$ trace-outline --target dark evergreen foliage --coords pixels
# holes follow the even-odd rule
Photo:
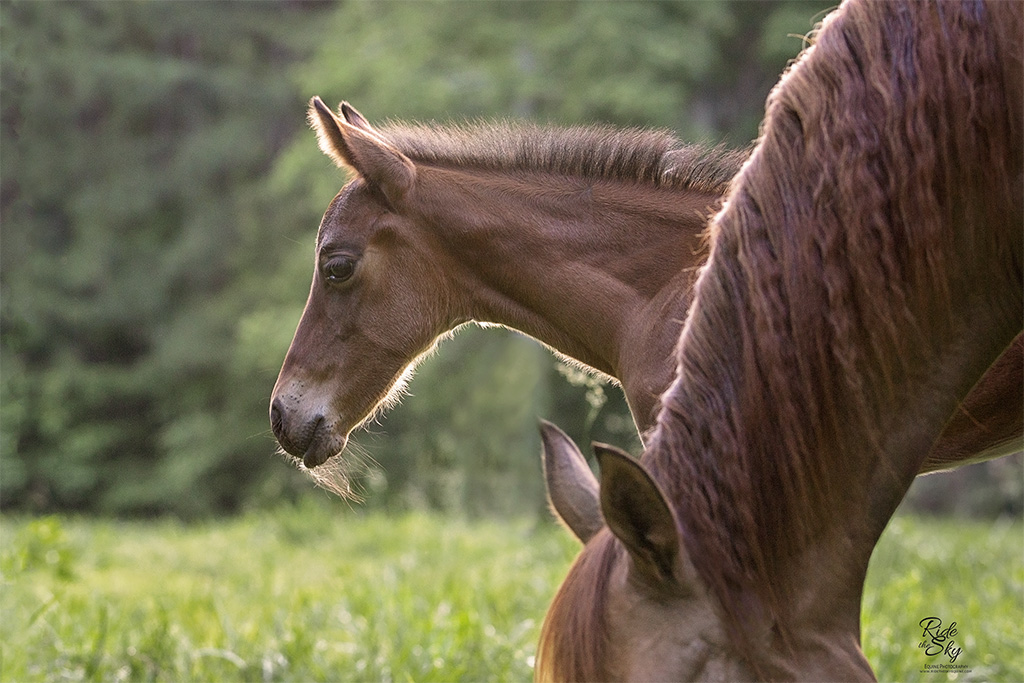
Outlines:
[[[277,456],[267,420],[267,400],[308,291],[318,216],[345,179],[319,151],[304,121],[306,101],[316,93],[332,104],[347,98],[374,122],[518,118],[566,125],[599,124],[668,128],[683,140],[747,145],[756,135],[766,93],[828,2],[313,3],[309,2],[4,2],[0,7],[0,498],[4,510],[75,510],[124,514],[205,515],[296,495],[311,485]],[[627,442],[633,429],[620,392],[561,365],[548,352],[508,331],[467,329],[422,365],[405,402],[359,441],[381,465],[363,483],[369,503],[503,513],[543,509],[535,418],[552,418],[577,438]]]

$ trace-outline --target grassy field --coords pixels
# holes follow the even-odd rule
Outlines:
[[[560,528],[532,521],[468,521],[425,515],[360,515],[326,502],[194,527],[171,523],[124,523],[58,518],[0,520],[2,681],[525,681],[531,679],[535,644],[545,607],[578,548]],[[893,522],[872,562],[863,614],[864,646],[881,680],[951,680],[949,671],[922,672],[926,665],[949,664],[948,655],[925,656],[918,621],[931,615],[957,624],[958,680],[1023,681],[1024,670],[1024,529],[1021,525],[938,522],[902,517]]]

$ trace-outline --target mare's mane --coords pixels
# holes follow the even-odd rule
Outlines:
[[[410,124],[391,122],[380,127],[381,134],[400,151],[414,161],[432,165],[510,172],[520,171],[550,173],[594,179],[628,181],[672,188],[689,189],[722,195],[747,156],[747,152],[683,144],[667,130],[619,129],[602,125],[567,127],[542,126],[526,122],[501,121],[442,125]]]
[[[610,679],[609,673],[605,668],[604,653],[609,643],[606,615],[609,580],[614,563],[624,554],[624,548],[605,527],[589,543],[576,560],[550,606],[543,625],[536,660],[536,681],[597,681]]]
[[[1004,50],[1019,41],[1020,22],[991,17],[999,4],[850,2],[826,19],[813,45],[787,72],[769,96],[763,136],[711,226],[712,252],[695,288],[695,298],[680,341],[677,379],[667,393],[644,461],[676,508],[688,556],[720,604],[734,643],[750,644],[750,607],[759,604],[784,632],[787,599],[796,588],[787,583],[786,563],[813,542],[818,530],[847,513],[843,488],[857,473],[901,466],[886,461],[879,418],[891,407],[913,399],[900,393],[907,374],[924,367],[957,332],[950,304],[959,285],[981,275],[1003,292],[1021,281],[1020,236],[1007,235],[1005,207],[1019,205],[1015,183],[1022,165],[1020,105],[1011,99],[1021,84],[1008,82],[1004,67],[1020,57]]]

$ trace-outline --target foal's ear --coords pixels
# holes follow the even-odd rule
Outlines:
[[[543,449],[543,466],[549,502],[557,517],[585,544],[604,526],[599,503],[598,484],[583,455],[571,439],[561,430],[551,423],[541,420],[540,427]]]
[[[321,150],[339,166],[352,169],[368,182],[381,190],[390,202],[396,203],[413,187],[416,172],[414,164],[409,159],[376,133],[359,113],[343,102],[341,110],[348,120],[350,114],[356,123],[341,119],[330,110],[319,97],[312,97],[309,109],[309,121],[316,132]]]
[[[639,462],[617,448],[595,443],[594,448],[600,466],[600,501],[604,518],[613,534],[623,543],[634,560],[636,568],[649,578],[659,581],[677,581],[676,571],[679,560],[680,540],[675,517],[665,497],[656,483]]]
[[[344,101],[339,104],[339,114],[342,119],[349,124],[379,137],[379,134],[374,130],[365,117],[347,102]]]

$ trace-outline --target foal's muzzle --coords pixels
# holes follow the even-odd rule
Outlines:
[[[287,411],[280,399],[276,399],[271,403],[270,416],[271,426],[275,437],[284,451],[301,460],[307,468],[313,468],[323,463],[333,455],[332,449],[324,448],[331,439],[329,434],[325,434],[324,416],[319,414],[297,423],[297,416]]]

